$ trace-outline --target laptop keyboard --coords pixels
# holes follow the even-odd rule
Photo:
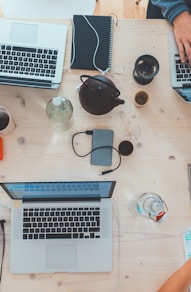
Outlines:
[[[70,208],[23,208],[23,240],[44,239],[87,239],[100,238],[100,207],[74,207]]]
[[[0,73],[4,73],[17,74],[32,76],[49,77],[55,77],[56,69],[57,57],[58,51],[53,49],[52,50],[44,49],[39,49],[26,47],[12,46],[8,45],[0,44]]]
[[[191,83],[191,67],[189,63],[188,58],[184,64],[182,64],[180,58],[178,54],[175,55],[176,72],[176,78],[178,82],[187,82]]]

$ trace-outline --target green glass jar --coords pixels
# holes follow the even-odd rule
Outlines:
[[[48,117],[52,123],[56,130],[65,130],[69,129],[72,125],[73,117],[73,108],[72,104],[67,98],[58,96],[51,99],[47,104],[46,109],[46,113]]]

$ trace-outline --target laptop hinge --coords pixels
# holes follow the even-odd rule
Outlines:
[[[188,84],[183,84],[183,88],[186,88],[191,89],[191,83],[186,83]]]
[[[44,198],[46,199],[38,198],[31,198],[26,199],[22,199],[23,203],[36,203],[34,202],[43,203],[48,203],[53,202],[57,203],[62,202],[62,203],[67,202],[65,203],[70,202],[74,203],[87,202],[96,202],[96,203],[101,201],[101,198],[82,198],[78,199],[70,198],[65,199],[53,198],[48,198],[50,199]]]
[[[5,85],[11,85],[28,86],[34,87],[51,88],[52,86],[52,82],[47,80],[34,79],[30,78],[22,78],[16,77],[0,76],[0,84]]]

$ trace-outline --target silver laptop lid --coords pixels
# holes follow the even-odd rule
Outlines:
[[[15,200],[32,201],[44,201],[42,200],[50,201],[79,200],[92,200],[104,198],[109,198],[112,196],[113,192],[116,182],[114,181],[79,181],[73,182],[75,181],[60,182],[12,182],[0,183],[0,185],[7,193],[11,198]]]
[[[176,92],[183,100],[187,102],[191,102],[191,76],[190,78],[191,72],[191,68],[188,59],[185,64],[182,64],[179,55],[178,49],[174,35],[173,31],[169,31],[169,58],[170,62],[171,80],[172,87]]]

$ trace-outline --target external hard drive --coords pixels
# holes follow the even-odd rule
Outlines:
[[[112,156],[113,136],[113,131],[111,130],[94,129],[93,131],[92,144],[92,148],[93,152],[91,154],[91,164],[93,165],[110,166],[112,163]],[[95,149],[100,147],[104,147],[100,149]]]

